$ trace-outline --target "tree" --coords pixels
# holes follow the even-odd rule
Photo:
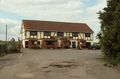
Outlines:
[[[112,64],[116,64],[118,63],[119,65],[120,61],[120,0],[107,0],[107,7],[104,8],[102,12],[101,10],[99,13],[99,18],[101,22],[101,33],[97,35],[99,36],[102,48],[102,50],[106,59]]]

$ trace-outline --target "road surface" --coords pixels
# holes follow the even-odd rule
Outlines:
[[[47,50],[43,49],[39,50],[26,49],[22,49],[23,53],[21,55],[20,53],[16,54],[9,54],[4,57],[0,58],[0,79],[120,79],[120,70],[115,68],[111,68],[104,66],[105,61],[102,59],[102,55],[100,50],[81,50],[73,49],[69,49],[51,50],[53,49]]]

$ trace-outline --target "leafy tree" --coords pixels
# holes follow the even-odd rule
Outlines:
[[[98,37],[100,40],[102,48],[102,50],[104,53],[105,58],[110,62],[110,63],[115,65],[120,63],[120,0],[107,0],[107,7],[104,8],[102,12],[101,10],[99,13],[99,18],[101,22],[101,33],[98,34]]]

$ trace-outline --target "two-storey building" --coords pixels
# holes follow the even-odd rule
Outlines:
[[[21,34],[22,44],[24,48],[31,48],[35,47],[44,48],[76,48],[80,46],[81,45],[83,47],[89,47],[93,41],[93,33],[94,33],[87,24],[83,23],[77,23],[61,22],[44,21],[27,20],[23,20],[21,28]]]

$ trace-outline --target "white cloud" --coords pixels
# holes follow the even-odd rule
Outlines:
[[[19,32],[20,34],[19,28],[20,30],[20,25],[21,25],[19,21],[9,19],[1,18],[0,19],[0,26],[1,24],[0,29],[0,40],[3,39],[1,40],[5,40],[6,26],[7,24],[8,30],[8,38],[12,37],[15,38],[20,36]]]
[[[30,17],[38,17],[36,18],[40,17],[38,18],[43,17],[48,17],[54,15],[53,17],[57,17],[58,13],[60,15],[61,13],[64,14],[68,13],[68,16],[69,14],[70,16],[72,11],[74,15],[76,12],[78,13],[78,11],[75,11],[75,12],[72,10],[79,10],[79,12],[81,12],[83,11],[79,8],[81,7],[83,3],[82,4],[82,0],[3,0],[0,6],[0,9],[5,10],[10,12],[15,13],[22,16],[27,17],[25,16]]]
[[[96,13],[101,10],[102,10],[102,8],[106,6],[106,0],[97,0],[98,2],[99,3],[91,7],[84,8],[83,6],[85,6],[84,0],[2,0],[2,2],[0,4],[0,10],[1,10],[18,15],[23,17],[23,19],[29,19],[44,20],[61,21],[79,22],[87,23],[95,32],[98,32],[100,30],[99,27],[100,23],[99,25],[98,15]],[[9,30],[10,34],[17,37],[18,31],[20,31],[20,24],[21,22],[11,19],[7,18],[9,19],[0,18],[0,24],[2,24],[2,26],[6,24],[8,24],[10,28]],[[99,29],[96,29],[97,28]]]

